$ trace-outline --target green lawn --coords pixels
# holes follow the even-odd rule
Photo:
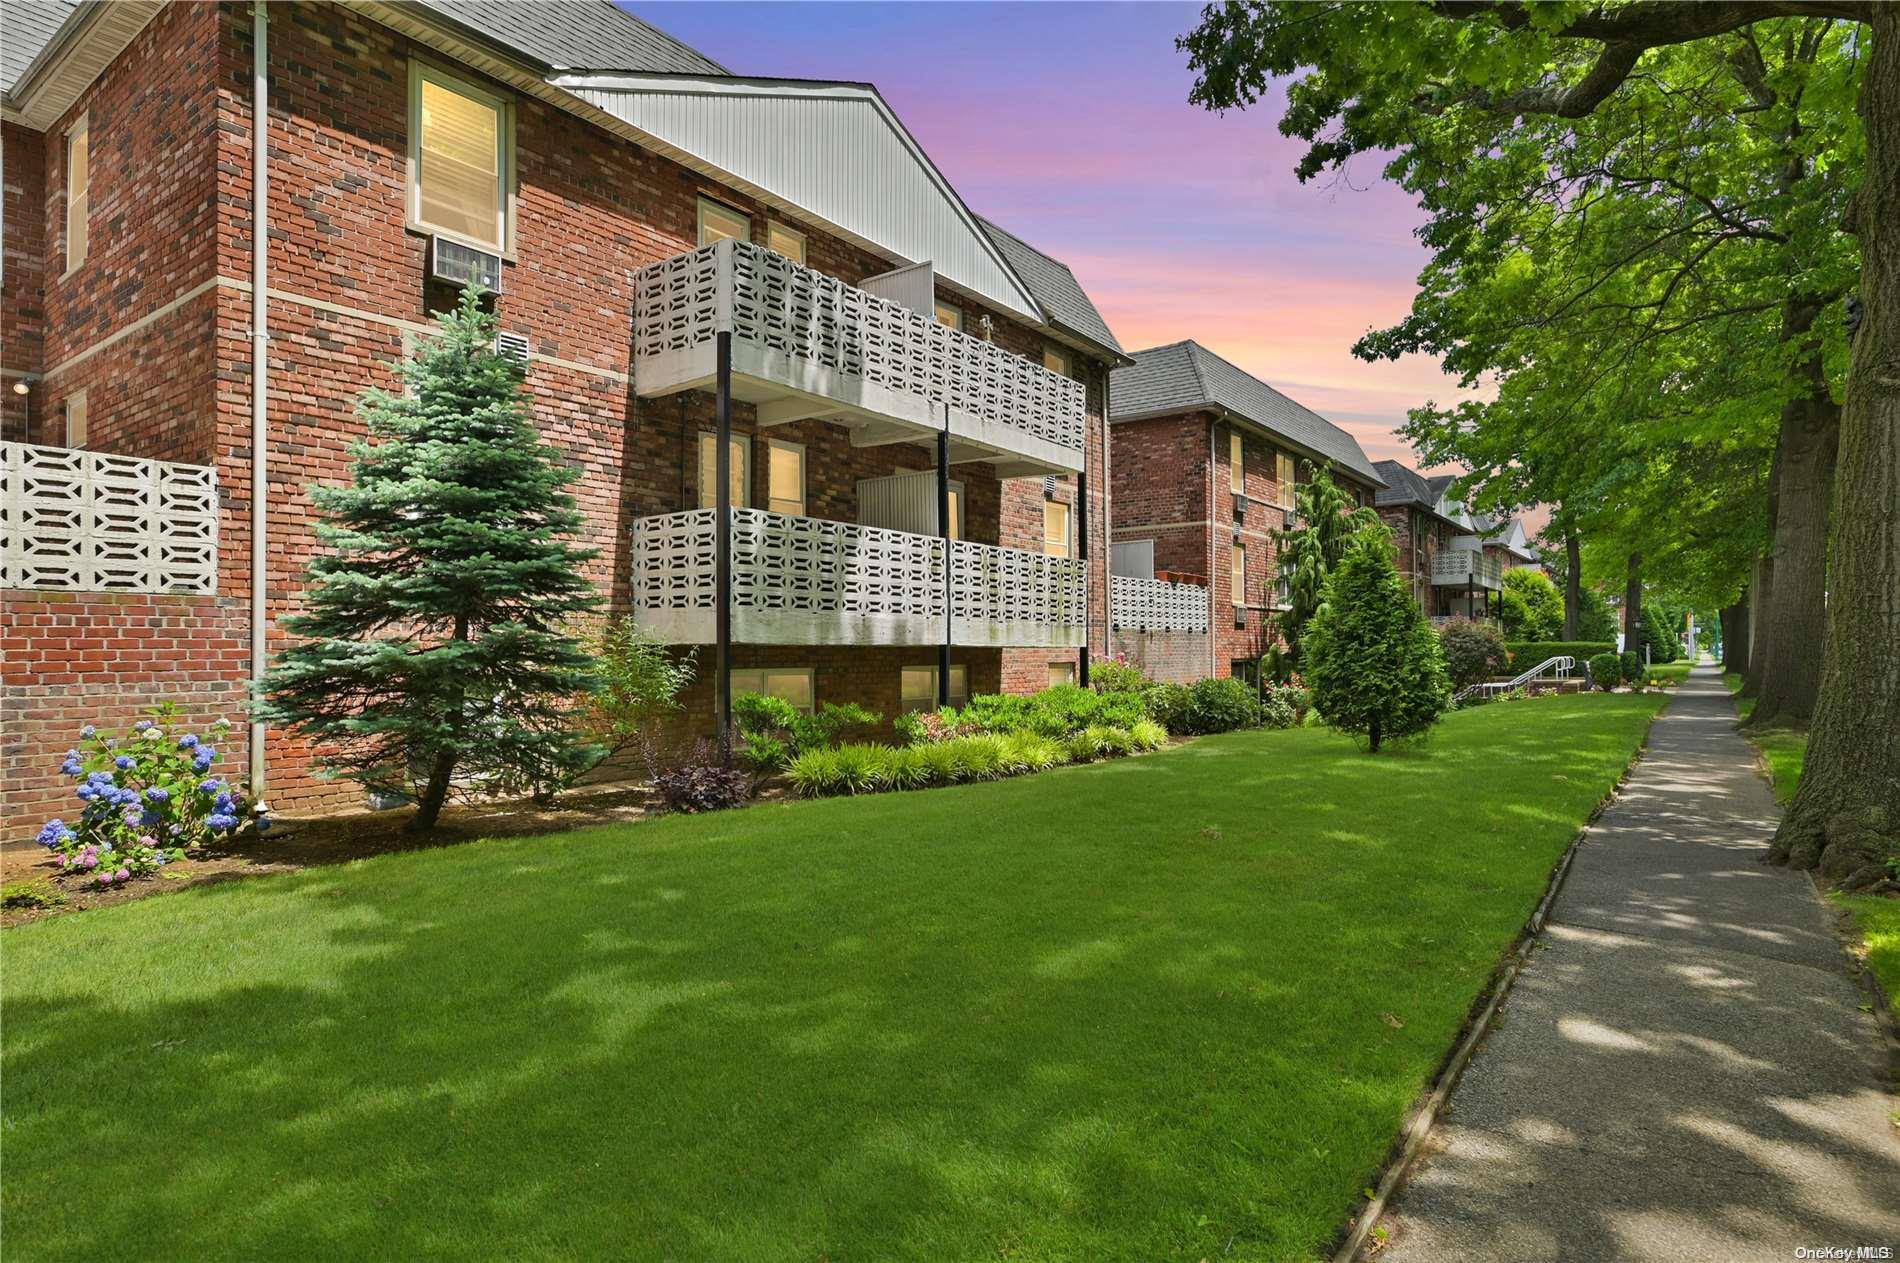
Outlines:
[[[247,879],[35,923],[5,933],[6,1210],[10,1254],[55,1259],[468,1256],[720,1259],[1287,1259],[1312,1257],[1346,1220],[1573,833],[1619,775],[1663,697],[1597,694],[1492,705],[1450,715],[1428,745],[1369,758],[1325,730],[1233,734],[1130,760],[961,789],[806,803],[402,854],[280,877]]]
[[[1891,1003],[1900,1005],[1900,898],[1880,895],[1845,896],[1836,894],[1835,899],[1853,913],[1867,947],[1866,963],[1878,978]]]
[[[1653,679],[1658,680],[1666,684],[1679,684],[1687,678],[1692,668],[1692,663],[1685,659],[1678,662],[1655,664],[1645,669],[1645,681]]]

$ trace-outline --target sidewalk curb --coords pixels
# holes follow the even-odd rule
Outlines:
[[[1439,1117],[1475,1053],[1493,1027],[1498,1012],[1541,937],[1550,912],[1587,833],[1622,792],[1634,771],[1647,752],[1650,732],[1675,700],[1673,692],[1654,718],[1614,785],[1592,810],[1554,866],[1543,895],[1474,1003],[1458,1041],[1440,1064],[1430,1086],[1411,1109],[1389,1153],[1373,1195],[1349,1222],[1331,1263],[1354,1263],[1369,1256],[1366,1250],[1389,1205],[1411,1174]]]

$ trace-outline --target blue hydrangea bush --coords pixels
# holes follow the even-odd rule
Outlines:
[[[77,782],[76,796],[82,804],[75,820],[52,819],[39,831],[38,841],[52,852],[62,873],[102,888],[156,872],[217,836],[232,836],[248,828],[264,833],[270,824],[261,804],[247,805],[241,790],[213,770],[220,756],[213,742],[222,742],[230,728],[228,721],[218,720],[204,737],[183,728],[174,707],[165,704],[136,722],[126,737],[110,738],[89,724],[82,729],[80,745],[66,752],[60,771]]]

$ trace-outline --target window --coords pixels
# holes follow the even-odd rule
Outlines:
[[[1048,682],[1050,687],[1061,685],[1073,685],[1076,681],[1076,663],[1072,662],[1051,662],[1048,667]]]
[[[769,249],[796,263],[802,264],[806,263],[806,238],[804,234],[774,221],[768,221],[766,245]],[[705,232],[702,227],[702,245]]]
[[[902,667],[901,680],[901,708],[905,711],[932,710],[937,707],[937,667]],[[949,681],[949,701],[952,706],[962,707],[968,703],[967,667],[960,665],[951,665]]]
[[[495,253],[505,253],[508,243],[512,115],[506,100],[417,62],[411,62],[410,149],[411,196],[409,213],[415,227],[441,233]]]
[[[805,449],[803,445],[774,439],[768,441],[768,508],[773,512],[801,516],[806,512],[805,489]]]
[[[1045,345],[1043,356],[1043,366],[1048,370],[1066,377],[1072,375],[1072,361],[1068,351],[1052,345]]]
[[[1230,489],[1235,494],[1242,494],[1245,490],[1244,465],[1244,441],[1242,435],[1236,430],[1230,430],[1229,458],[1230,472]]]
[[[69,273],[83,264],[87,255],[89,216],[89,117],[82,114],[66,135],[66,225],[65,270]]]
[[[963,314],[960,308],[938,300],[935,305],[935,313],[938,323],[953,329],[961,331],[963,327]]]
[[[1259,686],[1259,662],[1254,658],[1244,660],[1230,660],[1230,676],[1256,688]]]
[[[64,413],[66,444],[69,448],[85,448],[87,441],[88,430],[87,407],[87,392],[83,388],[70,394],[64,402]]]
[[[1294,457],[1284,453],[1275,453],[1275,470],[1277,502],[1281,507],[1292,508],[1297,504],[1294,490],[1296,475]]]
[[[698,244],[704,246],[726,238],[749,242],[751,236],[750,221],[748,217],[720,203],[702,197],[698,204]]]
[[[954,540],[961,539],[963,518],[961,484],[953,483],[948,490],[949,525],[947,533],[948,537]]]
[[[1237,608],[1245,605],[1246,581],[1246,547],[1244,543],[1235,542],[1232,546],[1230,568],[1230,594],[1231,604]]]
[[[758,669],[734,669],[730,675],[732,693],[752,692],[782,699],[804,713],[811,713],[814,706],[814,671],[810,668],[762,668]]]
[[[1043,550],[1045,555],[1065,558],[1071,556],[1070,525],[1070,505],[1054,500],[1044,500],[1044,535]]]
[[[698,434],[697,490],[700,508],[715,508],[717,492],[716,468],[717,442],[714,433],[702,431]],[[749,436],[733,435],[730,440],[731,454],[731,503],[733,507],[744,507],[750,504],[749,494],[751,445]]]

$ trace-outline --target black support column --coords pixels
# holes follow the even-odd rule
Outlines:
[[[1088,506],[1088,482],[1086,470],[1087,446],[1085,435],[1084,459],[1085,469],[1076,473],[1076,521],[1079,559],[1083,562],[1086,593],[1089,576],[1090,540]],[[1090,618],[1088,600],[1084,600],[1084,641],[1079,650],[1078,671],[1078,684],[1085,688],[1090,686],[1090,651],[1088,643]]]
[[[949,497],[947,415],[944,429],[940,429],[937,441],[937,509],[940,535],[944,551],[944,588],[946,607],[943,639],[939,647],[937,677],[937,703],[940,708],[948,706],[950,698],[952,602],[951,573],[952,548]]]
[[[719,332],[716,336],[715,409],[716,413],[715,634],[716,672],[715,679],[719,753],[723,764],[730,765],[732,716],[731,676],[732,666],[731,615],[731,332]]]

